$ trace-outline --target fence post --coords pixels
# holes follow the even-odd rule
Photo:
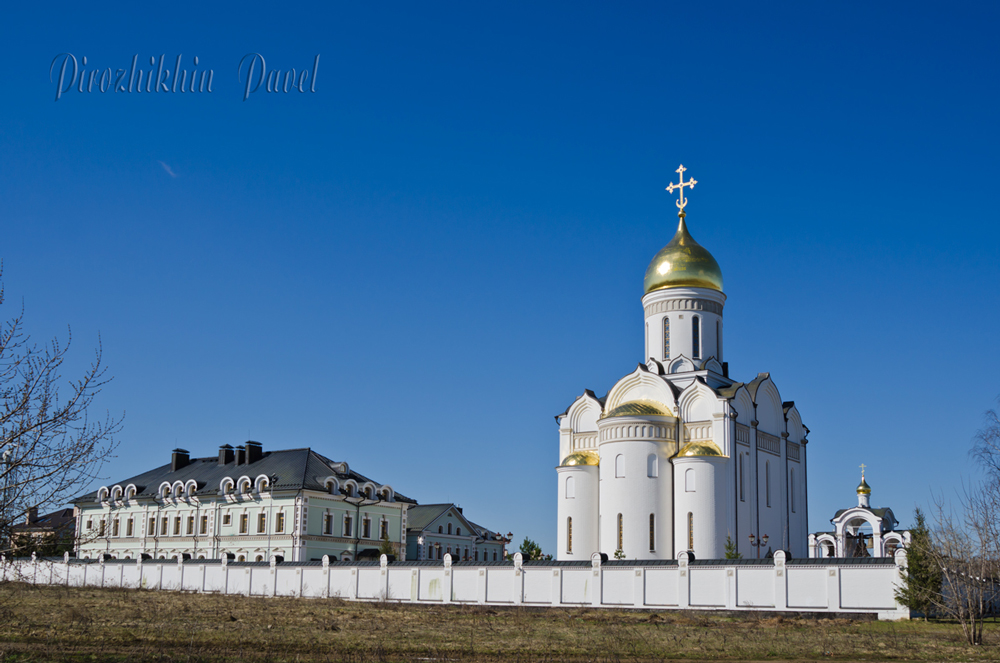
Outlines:
[[[636,568],[634,575],[633,607],[637,608],[641,608],[645,606],[644,596],[645,578],[644,576],[645,568]]]
[[[381,584],[380,589],[384,600],[388,600],[390,598],[389,591],[389,586],[387,569],[388,563],[388,558],[386,554],[380,554],[380,582]]]
[[[775,610],[783,610],[787,609],[788,601],[788,587],[785,572],[785,564],[788,554],[785,550],[778,550],[773,554],[774,572],[774,576]]]
[[[276,566],[277,560],[275,555],[271,555],[269,561],[269,570],[271,581],[271,596],[273,597],[277,595],[276,587],[277,583]]]
[[[840,611],[840,605],[839,567],[832,565],[828,567],[827,578],[828,583],[827,587],[828,595],[828,609],[831,611]]]
[[[558,606],[562,604],[561,595],[562,580],[560,568],[554,568],[553,570],[551,596],[551,601],[550,605],[554,606]]]
[[[325,587],[323,591],[323,598],[329,598],[330,592],[330,579],[329,570],[330,560],[329,555],[323,555],[322,560],[323,571],[322,571]]]
[[[678,608],[688,608],[690,605],[690,596],[691,584],[689,570],[689,563],[693,558],[693,554],[688,551],[680,551],[677,556],[679,569],[678,588]]]
[[[603,581],[603,573],[601,565],[602,559],[600,553],[593,553],[591,557],[592,567],[592,575],[590,585],[591,594],[590,598],[592,606],[599,607],[602,601]]]
[[[897,577],[894,583],[894,587],[900,587],[906,581],[908,564],[907,557],[907,553],[905,548],[899,547],[894,554],[894,559],[897,569]],[[902,605],[896,597],[895,599],[896,607],[895,618],[908,620],[912,617],[910,609]]]
[[[445,603],[451,603],[453,596],[453,579],[451,565],[452,567],[452,554],[446,553],[443,558],[444,566],[444,579],[442,589],[442,601]]]
[[[513,598],[515,606],[523,604],[524,589],[523,574],[522,568],[523,560],[523,556],[519,551],[513,555],[514,569],[514,586]]]

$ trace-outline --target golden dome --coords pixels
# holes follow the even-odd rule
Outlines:
[[[861,481],[857,488],[857,494],[862,495],[862,494],[869,495],[871,494],[871,488],[863,477]]]
[[[576,452],[569,455],[562,461],[561,466],[595,466],[599,465],[599,457],[596,453],[590,452]]]
[[[641,416],[645,415],[664,416],[674,416],[661,404],[653,401],[643,400],[635,400],[622,403],[605,414],[600,418],[608,418],[622,416]]]
[[[712,255],[694,240],[688,231],[682,214],[677,231],[671,241],[654,256],[646,271],[644,281],[644,295],[661,288],[679,287],[696,287],[723,291],[723,280],[720,267]]]
[[[686,444],[678,453],[676,457],[724,457],[721,451],[712,441],[699,441]]]

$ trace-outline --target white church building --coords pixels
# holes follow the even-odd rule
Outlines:
[[[724,356],[724,295],[722,272],[714,257],[693,239],[686,226],[684,187],[693,187],[695,180],[684,181],[684,166],[679,167],[680,181],[666,190],[680,189],[679,224],[674,238],[652,258],[644,279],[644,362],[618,381],[603,398],[586,389],[557,419],[559,427],[558,506],[558,560],[590,560],[594,552],[630,559],[675,559],[680,551],[691,551],[697,559],[723,559],[728,538],[745,558],[763,557],[773,550],[788,550],[793,558],[807,557],[807,430],[794,403],[783,400],[769,373],[760,373],[747,383],[731,380]]]

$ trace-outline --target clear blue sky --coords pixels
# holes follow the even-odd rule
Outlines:
[[[836,509],[854,502],[860,462],[868,465],[874,505],[892,506],[906,525],[935,489],[950,495],[972,468],[966,452],[985,412],[1000,395],[998,224],[998,18],[994,4],[694,3],[572,3],[396,3],[185,5],[38,3],[7,7],[0,35],[0,243],[9,318],[23,302],[31,331],[41,340],[73,326],[74,360],[86,363],[100,333],[113,380],[100,405],[127,414],[120,448],[105,470],[114,481],[166,461],[175,445],[202,456],[252,437],[269,449],[309,446],[426,503],[454,500],[479,523],[554,547],[557,429],[553,418],[587,387],[602,394],[643,359],[642,280],[647,263],[674,233],[676,207],[664,189],[682,161],[700,184],[690,196],[689,227],[721,264],[726,282],[726,357],[736,380],[770,370],[785,400],[795,400],[810,430],[810,528],[823,530]],[[48,65],[65,51],[103,70],[162,55],[215,70],[212,94],[67,93],[56,102]],[[307,68],[321,54],[315,93],[254,94],[244,103],[236,65],[251,51],[264,54],[269,68]]]

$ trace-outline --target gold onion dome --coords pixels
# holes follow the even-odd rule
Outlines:
[[[670,242],[656,254],[646,270],[644,281],[644,295],[663,288],[680,287],[693,287],[713,289],[719,291],[723,291],[723,279],[721,270],[715,258],[703,247],[695,241],[688,231],[682,213],[676,234]]]
[[[685,445],[677,454],[677,458],[690,457],[722,457],[723,455],[720,449],[712,441],[700,441],[696,442],[691,442]]]
[[[561,466],[595,466],[599,465],[599,459],[598,455],[592,452],[576,452],[569,455],[562,461]]]
[[[607,418],[622,416],[640,416],[644,415],[665,416],[673,416],[671,412],[663,405],[654,401],[640,400],[623,402],[600,417]]]
[[[857,494],[862,495],[860,494],[871,495],[871,488],[863,477],[860,483],[857,488]]]

